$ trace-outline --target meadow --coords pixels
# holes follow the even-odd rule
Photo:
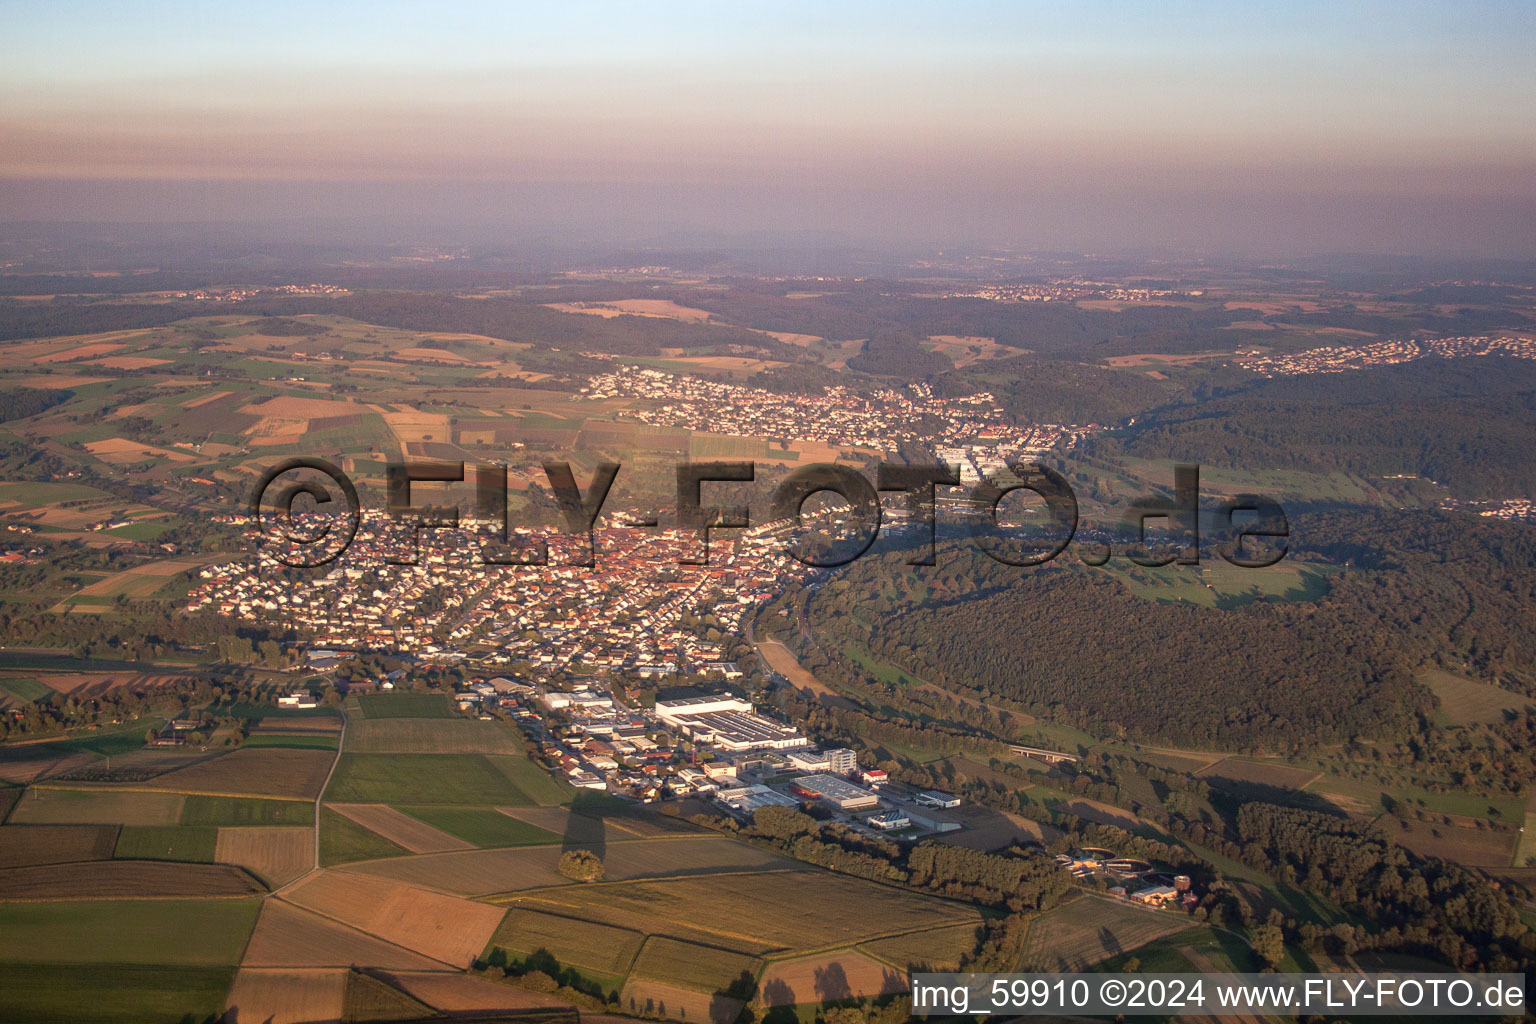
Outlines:
[[[1020,960],[1020,970],[1066,971],[1083,970],[1114,955],[1131,950],[1160,937],[1192,927],[1189,918],[1181,914],[1143,908],[1128,902],[1093,896],[1086,896],[1071,903],[1055,908],[1031,922]]]
[[[326,794],[327,801],[347,803],[509,805],[533,803],[497,765],[481,754],[421,754],[399,755],[354,753],[348,751],[342,754]]]

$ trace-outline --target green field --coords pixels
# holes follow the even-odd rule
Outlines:
[[[112,496],[89,485],[61,482],[28,482],[0,483],[0,501],[13,501],[35,507],[61,502],[105,498]]]
[[[326,794],[327,801],[343,803],[506,805],[527,805],[535,802],[513,784],[508,774],[481,754],[413,754],[409,755],[359,754],[343,752]]]
[[[123,965],[93,962],[87,964],[32,964],[0,963],[0,1018],[11,1024],[71,1024],[87,1020],[101,1024],[183,1024],[217,1019],[224,1009],[225,998],[234,980],[234,966],[188,966]]]
[[[456,718],[417,718],[395,717],[354,722],[348,729],[347,750],[358,753],[399,753],[404,754],[437,753],[521,754],[524,748],[517,732],[501,722]]]
[[[402,806],[398,809],[443,831],[483,848],[551,844],[561,842],[560,836],[530,824],[517,820],[488,807],[432,806]]]
[[[339,744],[338,737],[334,735],[316,735],[266,733],[252,735],[246,738],[243,745],[249,747],[268,747],[322,749],[333,750],[337,749]]]
[[[327,867],[358,861],[409,855],[409,851],[330,809],[322,807],[320,818],[320,864]]]
[[[456,716],[446,695],[431,693],[374,693],[360,695],[358,699],[363,715],[368,719],[407,718],[451,718]]]
[[[1021,968],[1056,971],[1082,970],[1119,953],[1136,948],[1158,938],[1190,927],[1190,919],[1182,913],[1147,909],[1126,901],[1097,897],[1087,897],[1048,912],[1031,922],[1020,962]]]
[[[516,789],[540,806],[550,806],[572,802],[578,792],[574,787],[555,777],[525,756],[518,755],[487,755],[486,760],[511,782]]]
[[[261,904],[255,899],[179,900],[63,901],[0,904],[0,963],[79,964],[84,972],[90,964],[145,964],[230,965],[240,960]]]
[[[121,829],[113,856],[117,859],[139,859],[210,863],[214,862],[218,833],[212,826],[173,826],[125,826]]]
[[[180,819],[181,825],[230,827],[235,826],[295,826],[310,827],[314,824],[313,803],[308,801],[198,795],[186,796]]]
[[[1512,691],[1439,669],[1426,669],[1418,674],[1416,681],[1428,687],[1441,700],[1437,715],[1443,724],[1460,725],[1503,721],[1506,711],[1520,712],[1529,704],[1536,703]]]
[[[30,702],[46,697],[54,692],[51,688],[30,677],[2,677],[0,681],[0,691],[21,702]]]

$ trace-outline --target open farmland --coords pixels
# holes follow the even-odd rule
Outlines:
[[[367,934],[280,899],[265,900],[242,961],[242,967],[344,967],[356,964],[391,969],[443,969],[439,962],[372,935]]]
[[[551,844],[560,842],[563,836],[532,825],[492,808],[445,806],[408,807],[403,808],[409,815],[475,847],[484,848]]]
[[[464,719],[381,718],[364,720],[352,724],[348,730],[346,744],[348,752],[360,753],[446,754],[522,754],[522,743],[513,731],[503,723]]]
[[[1198,776],[1213,786],[1256,799],[1273,799],[1274,790],[1300,790],[1318,778],[1320,773],[1272,761],[1259,762],[1237,757],[1228,757],[1199,772]]]
[[[139,859],[211,863],[214,859],[218,830],[209,826],[171,826],[125,826],[120,832],[114,856],[119,859]]]
[[[455,714],[446,695],[438,693],[369,693],[358,696],[358,706],[366,720],[401,718],[420,718],[441,719],[454,718]]]
[[[1421,857],[1435,857],[1473,867],[1494,868],[1508,867],[1514,858],[1521,835],[1515,831],[1474,827],[1470,820],[1464,825],[1396,819],[1390,816],[1384,816],[1376,821],[1392,840]]]
[[[332,803],[325,806],[413,853],[435,853],[476,848],[472,844],[440,830],[416,818],[383,804],[354,804]]]
[[[16,806],[8,820],[13,824],[106,824],[129,825],[173,825],[179,822],[185,797],[178,793],[146,792],[115,790],[80,790],[33,787]]]
[[[502,1015],[513,1021],[527,1021],[531,1024],[577,1024],[577,1013],[558,996],[547,995],[465,974],[444,972],[389,971],[379,973],[381,977],[412,997],[447,1014],[469,1018]],[[609,1018],[592,1015],[591,1020],[609,1022]]]
[[[821,871],[768,872],[700,875],[591,886],[570,886],[508,897],[516,905],[752,954],[802,948],[808,935],[815,935],[818,946],[842,945],[922,928],[981,921],[973,908]]]
[[[218,828],[213,860],[219,863],[232,864],[244,868],[271,888],[278,888],[309,870],[313,865],[314,839],[312,831],[283,827]]]
[[[532,846],[441,854],[356,865],[346,870],[425,885],[468,896],[479,896],[570,884],[556,869],[563,846]],[[777,855],[730,839],[712,837],[693,839],[611,841],[603,847],[575,844],[595,851],[603,860],[606,879],[619,881],[680,875],[753,872],[796,864]]]
[[[924,967],[939,971],[957,970],[962,956],[973,951],[978,942],[978,929],[976,925],[967,924],[939,928],[889,937],[860,944],[860,949],[905,971],[909,968]]]
[[[362,874],[323,870],[297,883],[283,898],[300,906],[455,967],[465,967],[482,952],[505,914],[502,909]]]
[[[285,798],[313,798],[317,796],[334,759],[334,753],[324,750],[275,748],[239,749],[209,761],[202,762],[157,778],[144,785],[149,788],[208,795],[242,795]]]
[[[631,980],[645,979],[710,993],[725,990],[735,985],[750,992],[749,984],[742,984],[743,976],[754,981],[762,964],[757,958],[730,951],[659,936],[650,936],[645,942],[630,971]]]
[[[764,1003],[770,1007],[812,1003],[835,1002],[852,998],[873,998],[909,990],[906,973],[861,952],[844,950],[770,963],[762,975],[760,989]]]
[[[79,861],[107,860],[111,858],[117,841],[118,829],[112,826],[74,825],[0,825],[0,868]]]
[[[112,860],[9,868],[0,870],[0,900],[112,900],[158,898],[242,897],[261,894],[264,890],[249,874],[234,866],[131,860]]]
[[[224,827],[260,826],[309,827],[314,826],[314,804],[307,801],[216,796],[195,794],[186,797],[179,823],[186,825],[207,825]]]
[[[319,826],[321,866],[330,867],[355,862],[408,855],[409,851],[333,810],[329,807],[321,807]]]
[[[348,751],[343,753],[326,794],[326,800],[347,803],[512,805],[532,803],[484,754],[417,754],[407,755],[359,754]]]
[[[235,972],[232,966],[158,965],[119,964],[92,962],[88,969],[77,963],[0,963],[0,1017],[15,1024],[30,1022],[68,1024],[89,1019],[94,1024],[179,1024],[216,1019],[221,1012]]]
[[[579,919],[561,917],[519,907],[508,910],[491,941],[496,946],[522,957],[545,951],[562,965],[605,975],[621,976],[627,973],[640,949],[644,936],[638,932]]]
[[[631,1015],[653,1017],[658,1016],[675,1020],[713,1024],[731,1024],[740,1013],[745,1000],[722,994],[712,994],[648,979],[631,978],[620,993],[621,1008]]]
[[[93,961],[122,964],[233,965],[239,960],[255,922],[260,902],[254,899],[180,900],[138,900],[84,900],[14,903],[0,903],[0,962],[71,964]],[[133,936],[132,942],[117,941],[120,936]]]
[[[227,1007],[233,1021],[256,1021],[262,1024],[309,1024],[342,1020],[348,971],[343,969],[266,970],[241,967],[229,991]]]
[[[1168,934],[1191,927],[1188,917],[1168,912],[1147,909],[1127,902],[1089,896],[1056,908],[1031,922],[1020,964],[1021,968],[1051,971],[1071,971],[1082,970],[1111,956],[1130,950]]]
[[[1417,681],[1429,687],[1440,702],[1439,714],[1448,724],[1461,725],[1503,721],[1506,712],[1518,712],[1533,702],[1521,695],[1497,686],[1438,669],[1426,669],[1417,676]]]

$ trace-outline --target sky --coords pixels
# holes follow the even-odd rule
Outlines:
[[[144,221],[355,219],[471,232],[570,231],[732,238],[782,232],[912,244],[973,242],[1053,248],[1206,248],[1253,252],[1376,251],[1536,256],[1536,4],[836,3],[245,4],[14,2],[0,4],[0,221],[40,219]]]

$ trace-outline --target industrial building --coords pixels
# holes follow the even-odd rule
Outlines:
[[[794,807],[798,806],[798,801],[762,785],[753,785],[719,790],[714,797],[723,804],[740,813],[751,814],[761,807],[773,805]]]
[[[791,784],[794,789],[809,798],[819,800],[844,811],[862,810],[880,806],[879,797],[870,791],[854,785],[838,777],[830,775],[811,775],[795,779]]]
[[[729,695],[712,696],[661,701],[656,701],[655,712],[661,721],[684,732],[695,742],[708,743],[729,751],[741,751],[758,749],[793,750],[809,746],[809,741],[796,730],[754,712],[749,701]]]

